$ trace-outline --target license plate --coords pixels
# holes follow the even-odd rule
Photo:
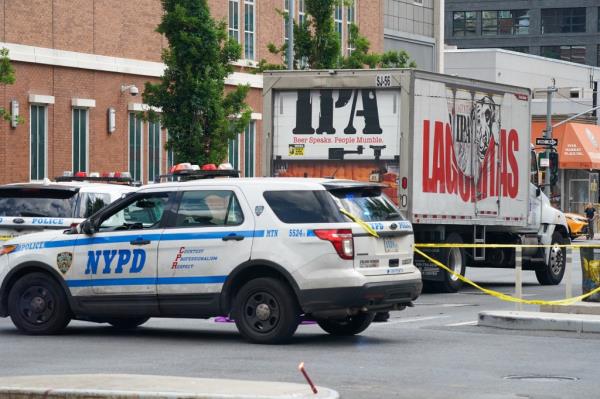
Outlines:
[[[389,268],[391,269],[387,269],[387,274],[400,274],[404,272],[404,269],[402,268]]]
[[[386,253],[393,252],[398,252],[398,245],[396,241],[394,239],[390,238],[384,238],[384,248]]]

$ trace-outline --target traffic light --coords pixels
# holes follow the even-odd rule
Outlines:
[[[559,157],[557,152],[553,151],[549,153],[549,164],[550,180],[550,184],[555,186],[558,182],[558,173]]]

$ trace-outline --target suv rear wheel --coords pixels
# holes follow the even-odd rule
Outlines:
[[[8,303],[8,308],[11,319],[17,328],[24,333],[35,335],[40,334],[54,334],[63,330],[70,321],[70,311],[67,298],[62,288],[58,283],[49,276],[43,273],[36,272],[28,274],[18,279],[9,292]]]
[[[300,323],[300,310],[292,290],[284,282],[271,278],[257,278],[248,282],[242,286],[235,298],[233,315],[239,332],[248,340],[255,343],[270,344],[284,343],[292,337]]]
[[[375,317],[375,313],[371,312],[366,313],[360,313],[354,316],[349,316],[344,319],[339,320],[337,319],[327,319],[317,320],[320,327],[329,334],[337,336],[350,336],[358,334],[367,329]]]

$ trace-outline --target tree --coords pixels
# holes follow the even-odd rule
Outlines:
[[[336,6],[349,6],[353,5],[353,0],[305,0],[305,8],[307,16],[301,25],[294,20],[294,69],[331,69],[335,68],[350,69],[360,69],[366,66],[370,68],[391,68],[416,67],[416,63],[411,60],[406,50],[390,51],[380,54],[370,52],[370,42],[365,36],[361,35],[358,26],[352,22],[349,28],[349,47],[353,49],[348,56],[341,56],[341,50],[340,35],[336,32],[333,15]],[[269,64],[264,59],[259,62],[259,71],[271,69],[284,69],[288,66],[285,57],[287,46],[286,42],[280,46],[270,43],[267,48],[271,53],[281,55],[283,64]],[[280,12],[286,22],[290,19],[287,13]]]
[[[13,67],[10,62],[8,49],[2,48],[0,51],[0,84],[5,85],[10,85],[14,84],[15,80],[15,71]],[[11,120],[11,113],[0,106],[0,117],[7,121]],[[20,123],[22,118],[18,118],[18,123]]]
[[[162,59],[166,67],[160,83],[146,82],[142,100],[151,107],[161,108],[161,113],[150,110],[147,117],[151,119],[160,119],[163,127],[169,130],[169,139],[165,147],[173,150],[176,162],[191,162],[200,164],[221,162],[226,158],[228,141],[244,130],[249,123],[251,111],[244,101],[250,87],[241,85],[225,93],[225,79],[233,70],[230,62],[239,59],[242,50],[239,44],[229,37],[224,22],[215,22],[211,17],[206,0],[162,0],[164,14],[157,30],[167,38],[169,47],[163,51]]]

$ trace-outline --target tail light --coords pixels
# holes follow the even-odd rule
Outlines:
[[[349,229],[319,229],[313,231],[318,238],[331,242],[339,256],[343,259],[350,260],[354,259],[354,249],[352,231]]]

